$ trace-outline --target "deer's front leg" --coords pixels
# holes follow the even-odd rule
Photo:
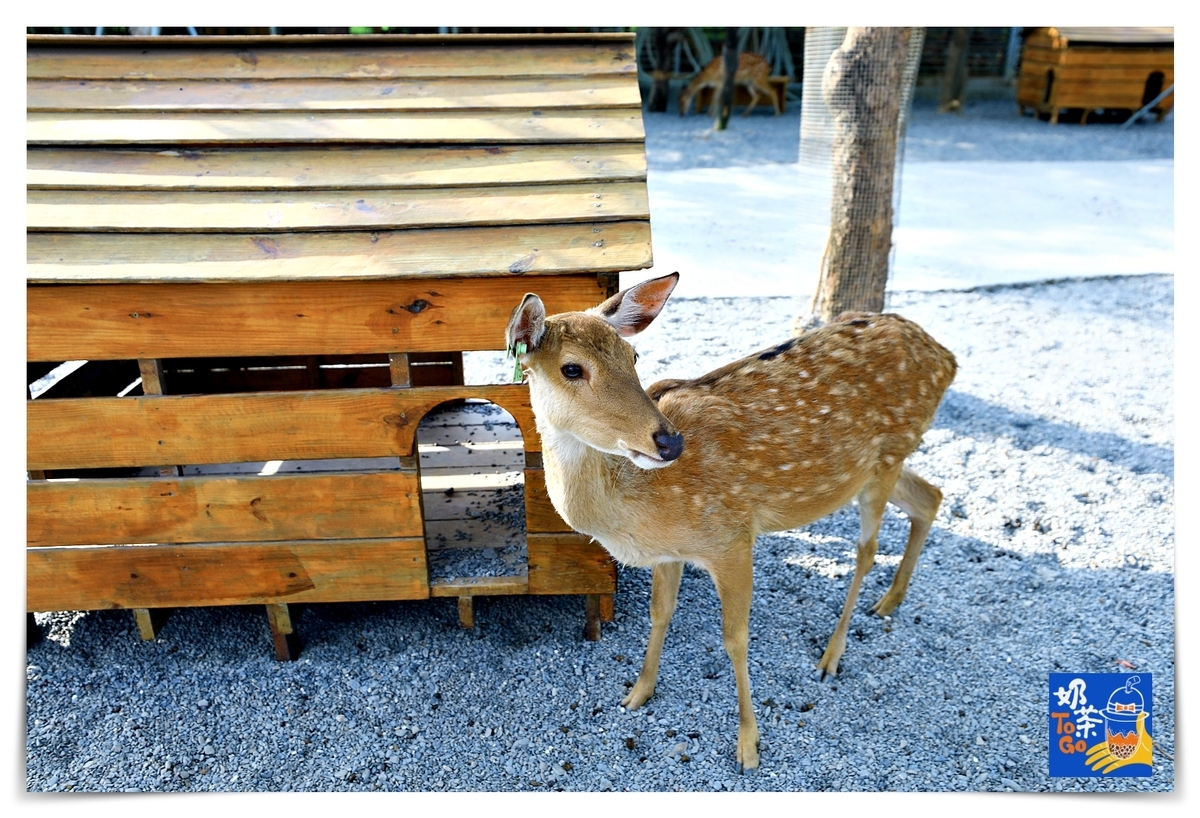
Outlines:
[[[734,669],[737,689],[739,720],[737,759],[740,772],[757,767],[759,762],[758,752],[759,734],[751,696],[751,686],[748,671],[748,634],[753,582],[752,552],[753,538],[747,543],[738,542],[722,561],[708,566],[722,604],[722,623],[724,646]]]
[[[620,704],[630,710],[636,709],[646,702],[654,692],[662,649],[668,627],[676,605],[683,566],[682,561],[656,564],[652,570],[652,583],[650,609],[651,629],[645,658],[637,682]]]

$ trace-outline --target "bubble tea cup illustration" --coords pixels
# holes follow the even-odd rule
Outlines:
[[[1139,718],[1144,719],[1146,712],[1143,695],[1135,686],[1141,680],[1137,675],[1127,678],[1124,687],[1117,689],[1110,695],[1107,706],[1103,712],[1106,731],[1106,741],[1109,752],[1116,759],[1129,760],[1137,750],[1143,733],[1139,728]]]

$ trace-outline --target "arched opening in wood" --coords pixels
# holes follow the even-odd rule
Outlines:
[[[450,592],[453,588],[492,585],[511,577],[514,585],[527,581],[527,535],[524,475],[526,463],[522,433],[514,417],[498,405],[479,399],[445,401],[429,410],[421,419],[416,434],[430,582],[435,595],[459,595]]]

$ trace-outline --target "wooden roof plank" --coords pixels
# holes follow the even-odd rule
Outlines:
[[[28,46],[27,51],[27,78],[58,78],[84,80],[129,79],[151,80],[222,79],[390,78],[559,76],[637,73],[632,44],[619,42],[592,44],[510,43],[495,45],[477,43],[457,44],[387,45],[324,47],[258,47],[253,44],[203,47],[140,48]]]
[[[27,150],[27,183],[30,188],[191,189],[267,190],[328,188],[359,189],[398,187],[439,187],[463,185],[527,184],[647,178],[645,152],[640,143],[597,144],[582,149],[577,145],[515,145],[480,147],[330,147],[322,149],[291,147],[203,150],[193,151],[84,148],[31,148]]]
[[[439,143],[450,144],[495,143],[644,141],[645,135],[640,108],[591,111],[554,110],[546,111],[445,111],[400,114],[331,112],[318,114],[274,113],[214,114],[179,112],[167,117],[152,113],[107,114],[101,113],[28,113],[26,126],[27,144],[182,145],[194,144],[385,143]]]
[[[297,191],[257,194],[234,191],[123,192],[105,191],[28,191],[26,222],[29,231],[94,232],[230,232],[368,230],[612,221],[650,218],[645,183],[622,183],[367,191]]]
[[[647,220],[625,222],[338,233],[188,234],[82,234],[32,233],[27,236],[26,278],[28,283],[170,281],[178,282],[463,277],[628,271],[652,265],[650,224]]]
[[[548,45],[610,43],[633,45],[636,33],[629,31],[598,31],[536,32],[506,31],[502,32],[437,34],[387,33],[359,34],[225,34],[124,36],[99,39],[91,35],[34,33],[26,35],[27,47],[43,46],[95,48],[99,47],[122,48],[155,46],[167,48],[228,45],[290,48],[305,46],[349,45],[356,47],[367,45],[374,47],[379,45],[400,46],[480,44],[494,46],[513,44],[544,44]]]
[[[135,80],[129,81],[27,80],[27,111],[393,111],[452,109],[519,109],[635,107],[641,104],[638,86],[622,75],[602,75],[583,78],[550,77],[483,79],[354,80],[322,79],[261,81],[193,80]]]

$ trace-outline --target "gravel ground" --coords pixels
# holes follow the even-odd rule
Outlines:
[[[264,611],[255,607],[176,610],[155,642],[141,643],[128,611],[38,615],[50,637],[27,650],[27,788],[32,791],[521,790],[1173,790],[1175,777],[1173,279],[1139,276],[931,293],[894,293],[888,306],[919,322],[958,356],[960,373],[911,465],[946,494],[904,605],[888,622],[866,615],[897,565],[908,523],[889,507],[877,567],[868,577],[838,678],[822,684],[811,673],[844,601],[859,523],[850,507],[804,529],[759,538],[749,665],[763,744],[761,769],[741,777],[734,764],[737,723],[733,674],[721,646],[718,600],[707,575],[686,569],[655,695],[640,711],[626,713],[617,705],[638,672],[648,630],[649,573],[635,568],[621,571],[615,621],[597,644],[584,641],[581,598],[481,598],[473,631],[460,630],[453,600],[304,606],[296,623],[306,647],[294,664],[274,661]],[[1117,659],[1154,674],[1155,764],[1151,779],[1050,779],[1046,773],[1048,672],[1117,672]],[[643,380],[695,375],[784,337],[799,306],[790,299],[680,299],[637,342]],[[1116,132],[1024,121],[1002,145],[1025,145],[1028,159],[1053,154],[1063,133],[1090,141],[1078,158],[1100,158],[1121,150]],[[780,149],[798,128],[769,117],[738,120],[731,131],[741,141],[761,121],[769,134],[752,153],[758,162],[795,161]],[[923,137],[919,109],[909,135],[951,159],[960,128],[976,127],[969,115]],[[467,356],[468,380],[503,380],[512,370],[497,353]],[[650,118],[651,169],[671,166],[663,130]],[[1136,155],[1173,156],[1169,122]],[[722,160],[690,142],[681,151],[695,167]],[[1039,130],[1051,135],[1032,146],[1018,135]]]

